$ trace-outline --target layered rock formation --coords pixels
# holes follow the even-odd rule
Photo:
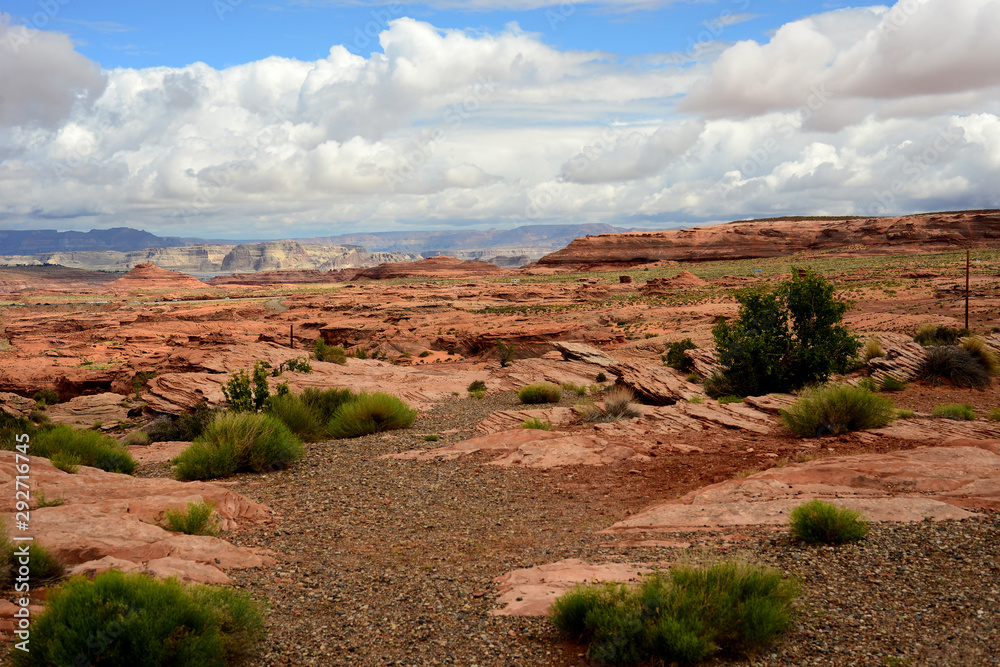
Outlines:
[[[798,252],[843,248],[853,254],[902,254],[943,251],[984,244],[995,244],[1000,238],[1000,211],[990,210],[875,218],[784,218],[702,226],[679,230],[589,236],[575,240],[565,248],[540,259],[538,265],[551,267],[633,266],[667,260],[684,262],[744,259],[783,256]]]
[[[460,260],[454,257],[439,255],[414,262],[392,263],[387,263],[362,271],[355,279],[367,278],[376,280],[417,277],[450,278],[475,277],[501,273],[502,269],[495,265],[484,261]]]
[[[205,283],[192,276],[182,273],[163,269],[151,263],[145,263],[137,266],[120,278],[108,284],[108,289],[118,292],[123,292],[152,289],[197,289],[205,287]]]

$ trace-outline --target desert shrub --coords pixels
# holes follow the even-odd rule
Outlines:
[[[291,372],[313,373],[313,368],[306,357],[302,357],[300,358],[292,358],[285,361],[282,365],[286,367]],[[278,375],[281,375],[279,367],[279,371]]]
[[[974,355],[961,347],[950,345],[941,345],[928,348],[926,357],[922,363],[917,376],[926,381],[937,382],[943,379],[949,380],[955,387],[972,388],[983,388],[989,385],[991,380],[988,372]]]
[[[192,441],[201,435],[206,427],[219,413],[218,409],[211,408],[205,404],[199,404],[193,412],[177,416],[164,415],[156,419],[143,429],[149,434],[150,442],[181,441]]]
[[[554,425],[551,422],[543,421],[537,417],[524,420],[521,424],[521,428],[528,429],[550,431]]]
[[[213,503],[206,501],[200,502],[189,502],[185,509],[167,509],[164,514],[164,526],[167,530],[192,535],[218,536],[219,532],[219,519]]]
[[[471,392],[474,391],[484,390],[487,388],[486,383],[482,380],[476,380],[471,382],[467,388],[467,391]]]
[[[717,398],[728,395],[735,395],[733,385],[724,372],[720,370],[714,370],[704,381],[703,388],[708,397]]]
[[[960,421],[972,421],[976,419],[976,412],[970,404],[944,404],[933,407],[932,416]]]
[[[35,392],[32,397],[39,406],[54,405],[59,403],[59,396],[55,390],[46,388],[48,389],[42,389]]]
[[[29,572],[28,577],[32,586],[49,584],[62,578],[65,574],[65,564],[41,544],[33,542],[29,543],[20,542],[16,544],[4,536],[0,542],[0,586],[7,586],[13,583],[19,575],[18,571],[22,564],[19,560],[23,557],[17,550],[27,545],[28,553],[28,564]]]
[[[84,465],[99,468],[109,472],[131,474],[135,469],[136,463],[123,444],[108,436],[91,430],[74,429],[66,425],[58,425],[49,429],[41,430],[32,441],[32,454],[49,458],[55,466],[57,460],[68,465]]]
[[[850,509],[817,499],[813,499],[794,508],[790,513],[789,524],[792,535],[799,540],[811,543],[839,544],[859,540],[868,534],[870,527],[860,511]]]
[[[345,349],[340,346],[333,346],[329,345],[321,338],[316,340],[314,348],[314,355],[318,361],[328,362],[343,365],[347,364],[347,357]]]
[[[607,377],[605,373],[603,372],[599,372],[596,377],[596,382],[601,383],[607,382]]]
[[[723,396],[718,398],[718,402],[721,404],[725,404],[740,403],[744,402],[744,398],[739,396],[732,395],[728,396]]]
[[[229,380],[221,386],[226,401],[228,410],[235,412],[259,412],[267,406],[270,397],[270,393],[267,379],[269,374],[270,364],[259,360],[254,363],[252,378],[242,369],[233,372]]]
[[[997,376],[1000,372],[1000,358],[995,350],[993,350],[982,337],[976,336],[967,337],[959,346],[976,358],[985,371],[991,376]]]
[[[56,468],[69,474],[76,474],[82,464],[82,459],[79,455],[67,452],[59,451],[52,454],[50,458],[50,463]]]
[[[135,430],[127,434],[121,441],[125,446],[148,446],[152,440],[146,431],[140,430]]]
[[[862,355],[866,362],[876,358],[885,357],[886,353],[876,336],[870,336],[865,343],[862,351]]]
[[[27,418],[21,417],[16,417],[0,409],[0,449],[13,451],[18,443],[16,438],[23,434],[27,434],[32,441],[35,437],[39,429],[37,425]]]
[[[323,440],[327,433],[325,421],[319,416],[318,411],[314,409],[303,400],[300,395],[289,394],[281,396],[273,396],[269,402],[268,413],[277,418],[288,427],[291,432],[306,442],[317,442]]]
[[[666,353],[662,357],[662,361],[668,366],[675,369],[686,372],[691,370],[692,366],[691,360],[686,357],[684,351],[698,348],[689,337],[679,341],[670,343],[666,349]]]
[[[501,365],[501,367],[506,367],[511,363],[515,356],[513,344],[505,344],[501,339],[497,339],[496,345]]]
[[[566,391],[570,391],[575,393],[579,396],[585,396],[587,392],[587,387],[576,383],[570,382],[564,382],[561,384],[561,388]]]
[[[365,392],[356,395],[349,401],[340,406],[330,420],[328,426],[329,433],[335,438],[352,438],[384,431],[409,428],[416,419],[417,412],[396,396],[381,392],[369,393]]]
[[[425,350],[420,353],[419,353],[418,357],[423,358],[429,357],[432,353],[427,350]]]
[[[468,397],[476,399],[482,399],[485,397],[486,391],[484,390],[468,390]]]
[[[28,416],[28,419],[35,424],[42,425],[51,423],[51,419],[44,411],[36,409],[31,411]]]
[[[912,418],[915,414],[914,410],[908,409],[896,409],[896,417],[901,419],[905,419]]]
[[[802,437],[811,437],[880,427],[890,422],[894,415],[894,407],[891,400],[864,388],[844,384],[819,386],[805,390],[798,401],[788,409],[780,412],[782,422],[790,430]]]
[[[850,304],[834,299],[834,287],[820,276],[809,271],[801,278],[796,271],[791,280],[783,283],[774,291],[759,289],[740,290],[736,295],[739,304],[738,317],[732,324],[721,318],[712,331],[727,386],[712,387],[715,396],[731,394],[753,396],[774,392],[786,392],[813,383],[825,382],[832,373],[844,373],[854,364],[860,342],[840,324]]]
[[[907,382],[898,379],[891,375],[886,375],[882,380],[880,390],[887,392],[896,392],[905,390],[908,384]]]
[[[72,578],[48,594],[45,611],[32,622],[31,652],[12,651],[14,666],[19,667],[58,665],[96,664],[120,667],[139,665],[168,665],[192,667],[221,667],[239,662],[253,652],[265,633],[263,611],[246,593],[226,588],[205,586],[182,586],[176,579],[160,580],[139,573],[127,574],[111,570],[90,579],[81,576]]]
[[[693,404],[704,404],[704,398],[700,396],[694,396],[687,400],[688,403]]]
[[[634,404],[634,395],[631,390],[623,387],[613,387],[604,393],[603,406],[598,406],[588,400],[576,404],[573,408],[585,423],[604,423],[639,417],[643,414]]]
[[[148,381],[156,376],[155,371],[139,371],[133,378],[132,382],[133,390],[136,400],[139,400],[142,388],[148,385]]]
[[[548,383],[535,383],[521,388],[518,392],[518,397],[522,404],[536,404],[560,402],[562,395],[561,387]]]
[[[436,442],[440,440],[440,437],[436,434],[428,434],[423,437],[423,441],[430,442]]]
[[[799,592],[798,583],[784,578],[776,569],[722,561],[706,568],[673,567],[667,574],[647,575],[638,587],[607,583],[578,586],[556,599],[549,611],[550,621],[568,638],[589,643],[587,657],[596,663],[623,665],[651,661],[655,664],[696,664],[720,651],[732,654],[752,652],[769,644],[787,629],[794,613],[792,605]]]
[[[224,413],[209,424],[204,433],[175,459],[175,477],[185,481],[224,477],[246,470],[261,472],[283,469],[302,458],[304,451],[301,441],[278,419],[270,415],[250,413]]]
[[[968,336],[970,332],[966,329],[962,329],[926,323],[920,326],[914,337],[914,341],[924,346],[955,345],[961,337]]]
[[[36,508],[41,508],[61,506],[65,503],[65,497],[61,495],[55,498],[49,499],[44,489],[39,486],[34,494]]]
[[[1000,408],[994,408],[987,413],[986,418],[991,421],[1000,421]]]
[[[368,351],[364,348],[360,346],[356,347],[352,356],[356,358],[361,360],[365,360],[369,358]]]

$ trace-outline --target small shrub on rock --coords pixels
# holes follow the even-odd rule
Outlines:
[[[177,416],[164,415],[156,419],[143,429],[149,434],[150,442],[181,441],[192,441],[201,435],[207,425],[219,414],[220,410],[212,408],[205,404],[199,404],[193,412]]]
[[[907,382],[898,379],[891,375],[886,375],[881,382],[881,390],[885,392],[896,392],[905,390],[908,384]]]
[[[643,414],[634,404],[634,395],[631,390],[623,387],[613,387],[604,393],[603,407],[596,405],[589,400],[578,403],[573,408],[585,423],[605,423],[639,417]]]
[[[302,458],[304,451],[302,443],[280,420],[270,415],[251,413],[224,413],[209,424],[204,433],[175,459],[175,477],[184,481],[226,477],[241,471],[263,472],[283,469]]]
[[[596,382],[601,383],[607,382],[607,377],[605,373],[603,372],[599,372],[596,377]]]
[[[145,431],[141,430],[136,430],[127,434],[121,441],[125,446],[148,446],[151,441],[149,434]]]
[[[37,391],[32,397],[40,407],[51,405],[59,404],[59,397],[56,391],[52,389],[43,389]]]
[[[552,429],[553,424],[547,421],[543,421],[537,417],[535,418],[531,418],[526,420],[521,423],[521,428],[528,429],[548,431]]]
[[[19,574],[19,570],[22,564],[17,550],[26,545],[28,549],[28,564],[29,572],[28,577],[32,585],[45,585],[60,580],[65,574],[65,564],[41,544],[32,542],[27,544],[22,542],[16,544],[4,536],[0,545],[0,586],[8,586],[14,583]]]
[[[969,404],[947,404],[935,406],[932,411],[932,415],[936,417],[960,421],[972,421],[976,419],[976,415],[973,407]]]
[[[718,403],[725,405],[725,404],[740,403],[744,402],[744,398],[739,396],[732,396],[723,396],[718,398]]]
[[[417,412],[396,396],[382,392],[358,394],[338,408],[328,424],[328,430],[333,438],[352,438],[379,432],[409,428],[416,419]]]
[[[991,380],[989,373],[983,366],[978,358],[968,351],[960,347],[952,345],[939,345],[928,349],[927,356],[920,367],[918,377],[927,381],[937,383],[943,379],[950,381],[955,387],[983,389],[990,384]]]
[[[1000,421],[1000,408],[994,408],[987,413],[986,418],[990,421]]]
[[[176,579],[158,580],[147,575],[109,570],[91,580],[81,576],[75,577],[49,592],[44,612],[32,622],[31,652],[12,651],[14,667],[41,667],[51,665],[97,664],[118,667],[141,665],[171,665],[179,667],[221,667],[239,662],[252,654],[265,634],[263,611],[246,593],[226,588],[194,585],[182,586]]]
[[[68,466],[81,465],[96,467],[109,472],[131,474],[135,469],[136,463],[123,444],[108,436],[92,430],[76,429],[66,425],[60,425],[47,429],[41,430],[32,441],[32,454],[47,457],[56,465],[56,460]]]
[[[200,502],[188,502],[186,509],[167,509],[164,514],[165,529],[172,531],[192,535],[218,536],[219,532],[219,520],[213,503],[206,501]]]
[[[320,337],[316,342],[314,348],[314,354],[317,360],[325,362],[334,363],[341,365],[346,365],[347,361],[347,355],[345,349],[340,346],[330,346]]]
[[[802,437],[817,437],[845,432],[875,428],[888,424],[894,416],[894,406],[891,400],[862,387],[845,385],[824,385],[805,390],[798,401],[788,409],[780,412],[782,422],[789,430]]]
[[[686,338],[680,341],[670,343],[667,348],[665,353],[662,357],[662,361],[668,366],[675,369],[686,372],[691,370],[692,366],[691,360],[684,355],[685,350],[698,349],[690,338]]]
[[[532,404],[551,403],[560,402],[562,395],[562,387],[547,383],[538,383],[525,386],[520,389],[518,393],[519,400],[524,404]]]
[[[68,452],[61,451],[53,453],[50,457],[50,462],[56,468],[69,474],[76,474],[82,464],[82,458],[78,455]]]
[[[514,344],[505,344],[501,339],[497,339],[496,344],[501,365],[501,367],[507,367],[513,360],[515,355]]]
[[[917,332],[914,336],[914,341],[924,346],[930,346],[955,345],[961,337],[968,336],[970,333],[968,329],[961,329],[927,323],[920,326]]]
[[[870,361],[875,358],[885,357],[886,353],[879,341],[875,336],[870,336],[866,341],[862,353],[863,357],[866,361]]]
[[[860,511],[850,509],[817,499],[813,499],[794,508],[790,514],[790,530],[796,539],[811,543],[840,544],[860,540],[868,534],[870,527]]]
[[[790,624],[794,613],[792,605],[800,590],[795,581],[786,579],[775,569],[737,563],[721,562],[706,568],[674,567],[667,573],[646,576],[638,587],[610,583],[578,586],[556,599],[549,611],[550,621],[568,638],[589,644],[587,658],[599,664],[627,665],[650,661],[654,664],[694,665],[719,652],[742,654],[759,650],[781,635]]]
[[[487,388],[485,381],[481,380],[476,380],[471,382],[467,388],[467,391],[471,392],[475,391],[486,390]]]
[[[477,399],[481,399],[485,398],[486,392],[485,390],[469,390],[468,393],[469,398]]]

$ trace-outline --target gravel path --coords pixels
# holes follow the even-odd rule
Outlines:
[[[801,579],[803,591],[796,628],[773,651],[754,657],[754,665],[1000,665],[1000,513],[965,522],[876,525],[863,543],[832,549],[792,544],[783,530],[751,529],[737,537],[711,532],[659,536],[692,542],[691,549],[615,548],[616,539],[596,532],[657,498],[634,498],[626,484],[610,485],[607,480],[630,478],[627,466],[614,474],[568,469],[548,471],[497,468],[474,456],[450,462],[375,461],[377,455],[420,447],[436,447],[470,437],[473,427],[491,411],[516,407],[513,393],[481,400],[455,400],[421,416],[412,430],[311,446],[305,460],[293,469],[272,474],[238,477],[232,488],[275,509],[275,524],[228,535],[233,543],[276,550],[279,565],[271,570],[231,572],[235,581],[269,603],[271,632],[255,665],[586,665],[582,647],[562,642],[544,619],[493,617],[492,579],[512,569],[573,557],[595,560],[697,562],[732,557],[770,564]],[[734,656],[715,664],[750,664]],[[423,434],[440,434],[439,442],[424,442]]]

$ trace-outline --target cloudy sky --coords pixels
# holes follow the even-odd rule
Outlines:
[[[81,229],[132,226],[160,234],[223,238],[284,238],[357,231],[506,226],[530,223],[594,222],[650,227],[790,214],[869,215],[1000,206],[1000,0],[904,0],[893,6],[775,0],[606,0],[574,3],[549,0],[438,0],[381,4],[351,0],[203,0],[151,1],[13,0],[0,12],[0,229]]]

